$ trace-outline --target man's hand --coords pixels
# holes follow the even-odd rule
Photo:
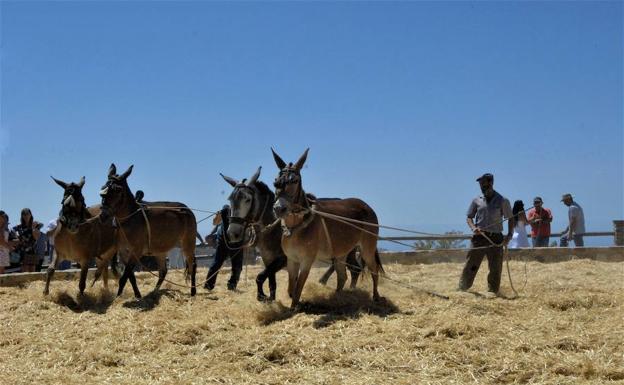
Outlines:
[[[481,235],[482,231],[479,227],[475,226],[473,229],[473,234],[476,235]]]

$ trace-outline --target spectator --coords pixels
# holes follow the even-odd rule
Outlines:
[[[40,224],[35,222],[30,209],[26,208],[21,210],[20,224],[13,228],[18,237],[19,243],[16,248],[16,250],[20,255],[22,267],[22,272],[34,272],[39,258],[36,253],[36,242],[40,235]]]
[[[489,273],[487,278],[489,295],[494,296],[498,295],[500,284],[503,262],[503,250],[502,245],[509,242],[513,234],[514,224],[513,220],[508,220],[508,234],[503,237],[503,218],[511,219],[512,213],[509,201],[493,189],[494,178],[492,174],[486,173],[477,179],[483,195],[473,199],[467,213],[467,223],[474,234],[471,241],[471,248],[467,256],[467,261],[464,267],[459,283],[458,290],[466,292],[472,285],[484,256],[488,258]]]
[[[10,241],[9,234],[10,234],[8,226],[9,221],[9,217],[4,211],[0,211],[0,274],[5,274],[5,268],[10,267],[10,253],[13,249],[15,245],[15,241]]]
[[[576,247],[583,247],[584,245],[583,235],[585,232],[585,223],[583,210],[578,203],[574,201],[571,194],[567,193],[562,196],[562,201],[568,208],[569,226],[562,232],[563,234],[560,240],[560,247],[567,247],[570,240],[574,241]]]
[[[529,248],[528,237],[526,231],[527,222],[528,222],[525,212],[524,204],[522,200],[518,200],[514,202],[512,210],[513,217],[515,222],[514,228],[514,232],[511,240],[509,244],[509,248]]]
[[[534,206],[528,213],[527,217],[531,227],[531,235],[533,247],[549,247],[549,240],[551,233],[551,224],[553,217],[550,209],[543,207],[543,200],[540,196],[534,198],[533,204]]]

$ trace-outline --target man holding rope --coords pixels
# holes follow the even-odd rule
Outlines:
[[[467,291],[472,285],[484,256],[487,255],[489,270],[488,279],[488,290],[489,296],[495,296],[499,293],[503,262],[503,246],[507,244],[512,237],[514,227],[511,206],[509,201],[493,189],[494,176],[487,172],[477,179],[483,195],[475,198],[470,204],[467,214],[467,223],[473,232],[471,243],[471,248],[467,256],[467,260],[460,278],[458,290]],[[507,235],[503,237],[503,218],[508,220],[508,230]]]

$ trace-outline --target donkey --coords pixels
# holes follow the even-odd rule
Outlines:
[[[286,267],[287,259],[281,247],[282,227],[273,225],[277,219],[272,208],[275,198],[274,193],[262,182],[258,180],[261,170],[260,166],[256,173],[248,180],[244,179],[240,182],[230,177],[220,174],[226,182],[234,188],[228,199],[231,207],[227,237],[233,243],[238,244],[244,241],[246,229],[253,227],[256,238],[253,246],[259,247],[261,256],[265,265],[265,269],[259,273],[256,279],[258,301],[274,301],[276,296],[276,272]],[[360,272],[359,265],[355,259],[355,249],[350,255],[354,256],[348,266],[352,276],[351,287],[355,287]],[[269,283],[269,298],[264,294],[263,286],[268,277]],[[334,270],[330,266],[329,275]]]
[[[86,182],[83,176],[78,183],[69,183],[53,178],[54,182],[64,189],[64,193],[62,201],[62,207],[58,221],[59,222],[54,234],[55,242],[55,252],[47,273],[44,295],[49,295],[49,284],[60,260],[72,260],[79,263],[81,268],[79,283],[80,296],[84,294],[88,269],[91,262],[95,260],[97,268],[96,276],[103,274],[103,285],[108,290],[108,265],[116,253],[116,233],[111,220],[105,220],[100,214],[100,205],[86,207],[82,192],[82,188]],[[113,272],[116,277],[117,272],[113,264]]]
[[[307,158],[308,148],[295,164],[286,164],[272,148],[273,157],[280,171],[274,182],[276,201],[273,207],[276,215],[280,218],[283,229],[281,244],[283,250],[287,256],[287,267],[289,278],[289,293],[292,299],[291,307],[296,308],[313,262],[317,259],[328,261],[333,255],[337,256],[335,265],[338,283],[337,291],[344,287],[346,279],[345,259],[348,252],[356,246],[360,247],[362,260],[371,272],[373,283],[373,300],[379,300],[378,285],[379,275],[383,270],[376,247],[377,243],[378,227],[374,226],[379,222],[373,209],[360,199],[354,198],[310,202],[303,189],[300,172]],[[347,222],[322,217],[317,211],[335,215],[372,224],[373,225],[353,225]]]
[[[153,202],[138,204],[127,183],[127,178],[132,173],[133,165],[121,175],[117,174],[115,165],[111,164],[108,174],[108,179],[100,193],[102,200],[102,208],[104,212],[112,216],[119,232],[118,241],[119,255],[126,267],[119,282],[118,297],[122,294],[126,281],[130,280],[136,299],[141,297],[134,274],[134,267],[140,263],[140,256],[147,255],[155,257],[159,267],[159,277],[154,291],[159,289],[167,273],[166,255],[169,250],[180,245],[186,260],[186,276],[191,278],[191,296],[196,295],[195,281],[196,271],[195,248],[195,238],[197,231],[197,226],[194,214],[186,205],[178,202]]]

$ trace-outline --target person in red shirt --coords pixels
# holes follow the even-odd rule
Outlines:
[[[542,206],[543,202],[541,197],[536,197],[533,202],[534,208],[530,209],[527,214],[527,218],[531,227],[531,235],[533,247],[549,247],[549,240],[551,233],[550,225],[553,219],[551,210]]]

